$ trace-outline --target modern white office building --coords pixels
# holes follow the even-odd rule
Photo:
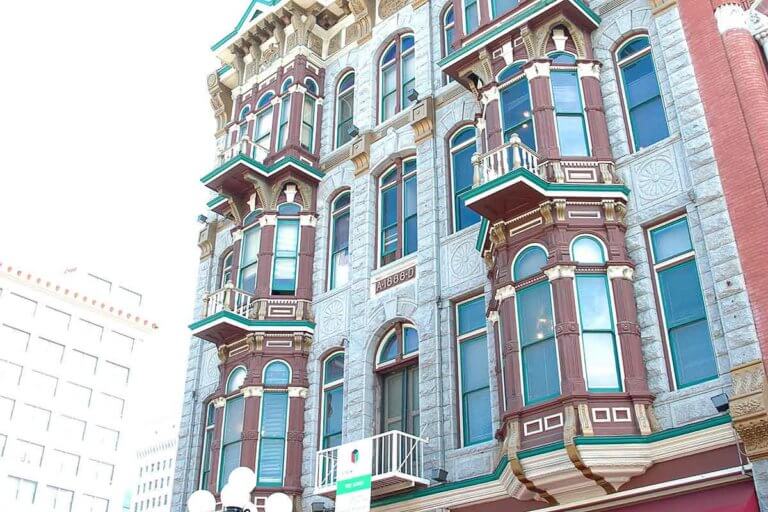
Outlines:
[[[129,511],[138,512],[148,511],[155,512],[168,512],[171,508],[171,499],[178,435],[178,429],[176,423],[167,425],[159,425],[154,428],[148,428],[142,438],[137,440],[138,447],[136,454],[135,486]]]
[[[124,486],[118,482],[132,469],[130,457],[126,457],[125,425],[132,408],[133,371],[139,349],[157,331],[157,326],[142,315],[142,294],[98,276],[72,268],[53,280],[0,262],[0,510],[17,512],[37,511],[56,512],[123,512]]]

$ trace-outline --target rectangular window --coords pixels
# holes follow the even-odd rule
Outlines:
[[[103,393],[98,393],[95,398],[94,408],[98,413],[98,415],[108,420],[112,421],[119,420],[123,416],[125,401],[121,398],[111,395]]]
[[[6,422],[10,421],[13,415],[15,404],[14,400],[6,397],[0,396],[0,422]]]
[[[82,495],[79,499],[80,507],[78,508],[78,512],[107,512],[109,508],[109,500],[91,495]]]
[[[284,469],[284,458],[286,443],[286,432],[289,400],[287,392],[265,392],[262,399],[261,414],[261,433],[259,445],[259,454],[257,482],[257,486],[282,486]]]
[[[396,113],[397,107],[397,70],[394,64],[389,64],[382,69],[381,82],[382,95],[381,116],[382,122],[390,118]]]
[[[662,322],[670,353],[674,379],[677,388],[682,388],[716,378],[718,374],[696,262],[686,217],[682,217],[649,230],[649,236],[657,287],[662,309]]]
[[[79,442],[83,440],[85,432],[86,422],[78,419],[66,416],[57,416],[54,422],[54,430],[59,438],[69,442]]]
[[[415,87],[415,51],[412,46],[410,49],[405,51],[402,56],[401,61],[402,89],[402,96],[403,109],[409,106],[413,103],[408,97],[410,93]]]
[[[492,0],[491,3],[493,10],[492,15],[494,18],[499,16],[513,9],[519,4],[519,0]]]
[[[11,445],[9,456],[10,461],[23,465],[26,465],[34,467],[41,467],[44,452],[44,448],[42,445],[18,439]]]
[[[545,281],[516,291],[516,301],[519,337],[521,349],[522,371],[526,405],[557,397],[560,393],[559,373],[556,342],[553,325],[553,309],[549,282]]]
[[[417,188],[416,175],[412,173],[404,178],[403,219],[404,224],[403,229],[404,234],[403,255],[405,256],[415,252],[418,247],[417,205]],[[405,172],[408,172],[406,163]]]
[[[95,344],[101,341],[103,333],[103,328],[98,325],[82,319],[79,319],[74,325],[75,336],[78,341],[89,344]]]
[[[243,290],[249,293],[255,293],[258,267],[258,258],[260,247],[261,230],[259,226],[244,230],[241,248],[240,281],[239,287]]]
[[[350,90],[339,96],[337,108],[338,108],[337,119],[337,132],[336,147],[339,147],[348,142],[353,138],[349,133],[349,129],[353,126],[354,90]]]
[[[58,383],[58,378],[33,370],[24,372],[23,386],[22,390],[28,397],[43,401],[51,399],[55,396]]]
[[[85,375],[94,375],[96,372],[98,358],[94,356],[77,350],[71,350],[68,354],[68,363],[73,368],[77,368],[79,373]]]
[[[578,274],[575,279],[576,293],[578,302],[583,354],[587,383],[589,391],[621,391],[619,358],[617,352],[608,277],[603,274]]]
[[[100,453],[104,451],[113,451],[117,450],[119,438],[119,432],[109,428],[98,426],[93,426],[89,431],[89,440],[93,446],[98,447]]]
[[[557,70],[551,72],[550,77],[556,116],[557,131],[560,148],[560,155],[565,156],[589,156],[588,140],[578,76],[576,71]]]
[[[242,440],[241,437],[243,429],[244,413],[244,397],[241,395],[227,400],[225,407],[222,436],[220,462],[218,484],[219,493],[227,481],[230,473],[240,465]]]
[[[295,293],[297,269],[300,225],[299,220],[287,219],[278,219],[277,223],[275,247],[274,263],[272,283],[272,293],[278,295],[290,295]]]
[[[107,339],[109,346],[113,348],[122,355],[127,355],[132,353],[134,347],[135,339],[129,336],[119,333],[115,331],[111,331]]]
[[[115,383],[122,384],[127,384],[130,376],[130,369],[124,366],[108,361],[103,361],[100,373],[101,377],[105,378]]]
[[[211,466],[212,444],[215,425],[215,408],[212,403],[209,403],[207,407],[206,416],[206,423],[204,437],[203,452],[203,456],[201,474],[199,489],[208,489],[209,487]]]
[[[51,472],[63,477],[75,477],[78,473],[80,461],[80,457],[77,455],[59,450],[54,450],[49,452],[49,454],[46,458],[46,465]]]
[[[87,409],[90,405],[92,394],[91,388],[83,386],[70,382],[66,382],[62,386],[59,396],[64,407],[68,410],[78,410]]]
[[[87,478],[89,482],[106,485],[111,485],[114,474],[114,466],[111,464],[96,460],[90,459],[87,464],[85,477]]]
[[[485,298],[481,296],[456,305],[457,340],[460,376],[461,409],[463,446],[467,446],[491,440],[493,436],[491,409],[490,382],[488,359],[485,307]]]
[[[340,286],[344,286],[349,281],[349,227],[350,217],[349,208],[333,217],[332,232],[331,274],[330,279],[330,288],[333,289]]]
[[[479,13],[479,6],[477,0],[464,0],[464,14],[465,34],[469,35],[478,29],[480,16]]]
[[[315,113],[315,99],[305,93],[302,114],[301,137],[301,146],[311,152],[314,150],[314,135]]]
[[[37,302],[22,296],[15,293],[10,293],[5,296],[3,308],[8,318],[16,319],[22,321],[30,319],[34,316],[37,308]]]
[[[281,101],[280,106],[278,133],[277,151],[286,146],[289,131],[290,109],[290,102],[291,96],[289,92]]]
[[[396,252],[398,244],[399,234],[397,206],[398,200],[398,190],[396,184],[381,191],[381,207],[382,241],[381,239],[382,248],[381,252],[383,258]]]
[[[20,416],[19,421],[24,424],[25,428],[31,432],[35,432],[39,433],[48,431],[51,419],[51,411],[49,410],[27,404],[25,404],[20,410]]]
[[[7,492],[5,496],[18,506],[29,506],[34,505],[37,491],[37,482],[13,476],[7,476]]]
[[[50,512],[71,512],[74,494],[73,491],[68,490],[52,486],[47,486],[47,506],[46,510]]]
[[[502,118],[504,130],[504,143],[508,142],[511,136],[516,133],[524,144],[535,150],[536,148],[534,125],[531,106],[529,84],[527,80],[523,78],[511,83],[503,88],[501,92],[501,100]],[[511,164],[512,156],[510,151],[509,161]]]
[[[273,112],[273,107],[270,107],[258,114],[256,118],[256,122],[254,140],[254,158],[258,161],[263,161],[270,151],[271,141],[271,135]]]
[[[0,457],[3,457],[5,453],[5,449],[7,441],[7,436],[4,434],[0,434]]]
[[[42,311],[42,318],[41,323],[44,327],[44,332],[54,338],[59,338],[65,335],[69,328],[71,317],[69,314],[63,312],[47,306]]]

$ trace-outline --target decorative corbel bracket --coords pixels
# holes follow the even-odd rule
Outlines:
[[[368,171],[370,163],[370,151],[374,136],[373,132],[367,131],[359,135],[351,144],[349,156],[354,165],[354,173],[356,177]]]
[[[409,121],[414,131],[414,143],[418,144],[427,139],[432,137],[434,128],[434,99],[431,95],[418,101],[411,109],[409,113]]]

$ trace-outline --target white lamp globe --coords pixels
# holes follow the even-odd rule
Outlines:
[[[234,486],[239,490],[246,493],[250,493],[256,485],[256,476],[253,470],[247,467],[238,467],[231,472],[228,478],[228,484]]]
[[[198,490],[191,494],[187,502],[188,512],[214,512],[216,507],[216,499],[211,493],[206,490]]]
[[[287,495],[283,493],[274,493],[266,499],[265,506],[266,512],[293,512],[293,500]]]
[[[250,505],[250,493],[244,491],[231,483],[227,483],[222,490],[220,495],[223,508],[229,507],[246,508]]]

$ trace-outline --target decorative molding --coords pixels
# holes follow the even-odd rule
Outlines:
[[[718,7],[715,11],[715,17],[719,32],[722,34],[730,30],[749,30],[749,18],[748,14],[740,5],[730,4],[725,4]]]
[[[647,413],[648,406],[644,404],[634,403],[634,409],[637,422],[641,435],[650,435],[652,431],[651,423]]]
[[[574,278],[576,266],[574,265],[558,265],[545,269],[544,271],[549,281],[553,281],[557,279],[564,278]]]
[[[512,285],[508,285],[498,289],[495,294],[495,298],[499,303],[506,299],[511,298],[515,296],[515,290]]]
[[[308,388],[303,387],[288,386],[288,394],[289,398],[300,398],[307,399],[309,392]]]
[[[378,278],[372,284],[372,295],[376,295],[414,279],[416,276],[416,265],[413,264],[405,268],[402,268],[386,276]]]
[[[634,274],[634,270],[632,267],[625,265],[608,265],[606,272],[609,279],[625,279],[629,281],[633,281]]]
[[[594,78],[599,80],[600,76],[601,64],[595,60],[591,62],[579,62],[577,65],[577,71],[579,78]]]
[[[654,15],[658,15],[664,12],[677,4],[677,0],[650,0],[650,4],[652,8],[652,12]]]
[[[756,360],[730,370],[733,383],[733,395],[730,401],[730,412],[734,427],[743,441],[746,453],[750,460],[768,459],[768,381],[762,361]]]
[[[578,415],[579,423],[581,428],[581,432],[586,436],[590,436],[594,435],[594,430],[590,418],[588,405],[585,403],[579,403],[578,406]]]
[[[378,13],[380,18],[384,19],[389,17],[393,15],[408,4],[410,0],[382,0],[379,2]]]
[[[414,143],[418,144],[427,139],[432,137],[435,125],[434,120],[435,116],[434,99],[431,95],[418,101],[409,111],[409,121],[414,131]]]
[[[354,172],[355,176],[361,175],[369,170],[371,145],[372,145],[374,136],[373,132],[367,131],[358,136],[352,143],[349,150],[349,157],[354,166]]]
[[[259,397],[263,396],[264,390],[263,386],[250,386],[242,388],[243,396],[247,398],[252,397]]]
[[[225,397],[218,397],[212,400],[213,407],[217,409],[223,408],[226,404],[226,400],[227,401]]]
[[[545,77],[550,77],[550,62],[540,62],[534,61],[531,65],[524,70],[527,79],[532,80],[536,78]]]

